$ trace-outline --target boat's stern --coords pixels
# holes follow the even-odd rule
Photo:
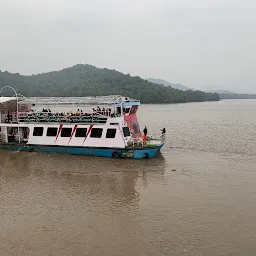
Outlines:
[[[164,143],[162,140],[153,139],[147,141],[146,144],[142,143],[134,144],[133,147],[128,147],[124,150],[123,151],[121,155],[124,158],[129,158],[140,159],[147,158],[149,159],[154,157],[159,150],[163,147]]]

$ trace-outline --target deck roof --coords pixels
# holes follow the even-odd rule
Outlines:
[[[121,102],[125,102],[125,97],[118,95],[111,95],[109,96],[103,96],[75,97],[31,97],[25,98],[21,101],[24,103],[31,103],[37,105],[54,105],[59,104],[57,105],[66,104],[90,104],[94,105],[109,104],[117,104]],[[140,102],[137,100],[133,99],[129,98],[129,102]]]
[[[16,97],[0,97],[0,104],[15,100],[16,100]]]

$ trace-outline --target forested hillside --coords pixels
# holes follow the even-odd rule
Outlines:
[[[4,72],[0,72],[0,87],[8,85],[14,87],[18,93],[28,96],[82,96],[111,95],[115,94],[127,96],[134,98],[140,99],[142,103],[181,103],[190,102],[213,101],[219,100],[219,94],[215,93],[206,93],[199,91],[191,91],[193,90],[184,91],[151,83],[139,77],[133,77],[114,70],[104,69],[100,69],[90,65],[84,65],[80,64],[72,67],[52,72],[28,76],[24,76],[17,73],[13,74],[6,71]]]

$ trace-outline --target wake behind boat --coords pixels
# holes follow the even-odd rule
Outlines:
[[[156,152],[160,150],[164,143],[164,133],[157,138],[152,137],[147,135],[147,131],[141,132],[137,118],[137,112],[138,108],[141,104],[139,100],[132,99],[118,95],[110,96],[93,97],[71,98],[32,98],[18,97],[16,93],[16,98],[8,98],[0,97],[1,109],[1,119],[0,148],[21,151],[38,152],[61,153],[96,156],[119,158],[132,158],[136,159],[151,158],[155,156]],[[71,107],[74,111],[63,111]]]

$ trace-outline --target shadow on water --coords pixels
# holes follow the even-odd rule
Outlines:
[[[33,153],[22,152],[6,151],[1,151],[0,170],[13,169],[15,168],[17,173],[24,174],[28,174],[33,171],[54,172],[58,172],[59,174],[80,175],[90,175],[99,173],[120,172],[156,172],[164,174],[166,165],[165,158],[160,152],[152,159],[143,159],[139,160],[129,159],[116,159],[97,157],[73,155],[65,155]]]

